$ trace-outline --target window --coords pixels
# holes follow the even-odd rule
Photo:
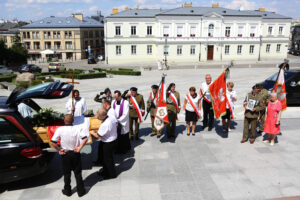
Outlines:
[[[121,55],[121,46],[117,45],[119,46],[116,46],[116,55]]]
[[[283,35],[283,26],[279,26],[279,30],[278,33],[279,35]]]
[[[89,44],[88,43],[87,39],[85,42],[85,49],[87,49]]]
[[[99,31],[95,31],[95,37],[100,37]]]
[[[225,54],[228,55],[230,50],[230,45],[225,45]]]
[[[65,31],[65,39],[71,39],[72,37],[72,32],[70,31]]]
[[[87,38],[88,38],[88,31],[84,31],[84,37]]]
[[[54,49],[56,50],[61,49],[61,43],[59,42],[54,42]]]
[[[181,46],[177,46],[177,55],[182,55],[182,46],[180,45]]]
[[[57,34],[55,30],[53,33],[53,38],[56,39],[57,38]]]
[[[231,27],[226,27],[225,30],[225,35],[226,37],[230,37],[230,31]]]
[[[89,38],[93,38],[93,31],[89,31]]]
[[[40,42],[34,42],[34,48],[35,50],[40,49]]]
[[[100,47],[100,43],[99,40],[96,40],[96,47]]]
[[[44,32],[44,39],[48,39],[47,34],[47,32]]]
[[[163,26],[163,36],[165,37],[169,37],[169,26]]]
[[[251,26],[250,29],[250,37],[255,37],[256,27],[257,26]]]
[[[92,48],[94,44],[93,41],[94,40],[90,40],[90,43],[89,43]]]
[[[69,31],[69,39],[73,38],[72,37],[72,31]]]
[[[131,26],[131,35],[136,35],[136,26]]]
[[[134,55],[136,54],[136,45],[132,45],[131,48],[131,54]]]
[[[25,47],[26,49],[30,49],[31,47],[31,43],[29,42],[25,42]]]
[[[27,32],[27,38],[30,39],[30,32]]]
[[[183,26],[179,26],[181,25],[177,26],[177,37],[182,37],[183,33]]]
[[[18,129],[11,123],[4,118],[0,117],[0,128],[1,126],[0,133],[0,144],[7,143],[16,143],[27,142],[28,140],[28,138]]]
[[[237,50],[237,54],[241,54],[242,52],[242,45],[238,45]]]
[[[148,36],[152,35],[152,26],[147,26],[147,34]]]
[[[152,45],[147,45],[147,54],[150,55],[152,54]]]
[[[254,45],[250,45],[249,54],[253,54],[254,52]]]
[[[281,46],[281,44],[277,44],[276,51],[276,52],[280,52]]]
[[[213,37],[214,31],[214,25],[212,24],[210,24],[208,30],[208,35],[209,37]]]
[[[196,35],[196,26],[191,26],[190,29],[190,37],[195,37]]]
[[[32,32],[32,39],[35,39],[36,37],[36,32]]]
[[[66,49],[73,49],[72,44],[72,42],[65,42]]]
[[[23,38],[26,39],[26,32],[23,32]]]
[[[50,39],[51,39],[51,32],[47,32],[47,38]]]
[[[190,53],[191,55],[195,55],[195,45],[192,45],[190,49]]]
[[[57,38],[60,39],[61,38],[60,31],[58,31],[57,34]]]
[[[120,26],[116,26],[115,29],[115,35],[116,35],[120,36],[121,34],[121,27]]]
[[[272,35],[273,28],[274,27],[270,26],[268,28],[268,35]]]
[[[36,32],[36,38],[39,39],[40,39],[40,32]]]
[[[169,49],[169,46],[164,46],[164,55],[168,55],[169,50],[168,52]]]
[[[266,46],[266,53],[269,53],[270,51],[270,46],[272,45],[268,44]]]
[[[238,37],[242,37],[243,35],[244,30],[244,26],[243,25],[239,25],[238,28]]]
[[[51,42],[45,42],[45,49],[51,49]]]

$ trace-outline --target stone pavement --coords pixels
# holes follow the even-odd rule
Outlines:
[[[198,122],[196,136],[186,136],[184,124],[177,124],[177,139],[172,139],[151,137],[149,124],[141,124],[141,140],[133,142],[134,150],[125,155],[116,157],[118,177],[112,180],[101,180],[96,173],[101,167],[92,166],[92,160],[96,159],[95,154],[96,145],[86,146],[82,155],[83,159],[83,176],[88,193],[82,199],[125,200],[223,200],[259,200],[300,195],[300,159],[299,148],[300,138],[299,131],[300,127],[299,119],[282,119],[282,135],[277,138],[279,142],[272,146],[262,142],[262,136],[258,137],[254,144],[247,143],[241,144],[240,140],[242,136],[242,121],[233,122],[234,130],[227,135],[223,133],[219,123],[215,122],[216,128],[210,132],[206,130],[200,131],[202,123]],[[16,200],[49,199],[79,199],[75,192],[71,198],[64,197],[61,193],[63,182],[60,157],[56,155],[45,174],[25,180],[3,186],[0,195],[0,200]],[[75,187],[75,180],[72,174],[72,186]]]

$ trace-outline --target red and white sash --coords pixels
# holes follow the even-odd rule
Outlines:
[[[200,118],[200,115],[198,110],[194,104],[193,100],[192,102],[192,96],[191,98],[190,94],[188,94],[186,95],[189,102],[193,108],[199,118]]]
[[[151,101],[153,101],[154,105],[157,105],[157,100],[158,100],[158,92],[156,94],[155,100],[154,100],[154,93],[153,92],[150,92],[150,99],[151,99]],[[154,100],[154,101],[153,100]]]
[[[131,96],[133,95],[128,95],[130,96],[130,99],[138,115],[138,119],[139,123],[143,122],[143,118],[142,115],[144,111],[140,109],[140,108],[135,98],[136,97]]]
[[[231,115],[231,119],[234,119],[234,113],[230,103],[227,97],[227,95],[225,95],[227,106],[228,104],[228,108],[230,111]]]
[[[210,103],[212,102],[208,99],[207,99],[205,95],[206,95],[206,92],[203,93],[203,92],[201,88],[201,94],[203,98],[206,102]]]
[[[179,112],[180,108],[178,105],[178,102],[176,97],[170,90],[169,92],[169,96],[172,100],[173,101],[176,108],[177,112]]]

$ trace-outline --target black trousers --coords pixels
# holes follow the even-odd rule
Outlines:
[[[131,144],[129,138],[129,133],[125,133],[127,134],[118,134],[117,143],[117,153],[125,154],[126,153],[131,149]]]
[[[203,116],[204,114],[203,119],[204,117],[203,122],[203,126],[206,127],[212,128],[213,126],[214,117],[214,113],[212,107],[212,103],[209,103],[204,100],[203,100],[202,104],[203,108]]]
[[[101,150],[99,156],[101,161],[102,160],[103,162],[103,174],[105,179],[115,178],[116,176],[115,164],[114,159],[114,153],[116,149],[117,145],[117,140],[110,142],[102,142],[101,140],[100,144]]]
[[[167,136],[170,137],[175,137],[176,133],[176,123],[177,113],[175,113],[172,111],[168,111],[169,124],[168,122],[166,130],[167,133]]]
[[[80,153],[76,153],[72,151],[68,151],[65,155],[62,155],[62,166],[64,178],[64,189],[70,191],[71,191],[71,171],[73,171],[75,176],[77,187],[77,193],[79,194],[83,194],[85,191],[84,184],[82,178],[82,170],[81,159],[81,155]]]

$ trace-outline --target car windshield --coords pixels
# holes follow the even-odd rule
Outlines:
[[[47,83],[35,86],[28,89],[22,93],[22,95],[27,94],[29,94],[39,92],[43,92],[49,85],[54,84],[50,82],[48,83]]]
[[[56,63],[50,63],[50,66],[56,66]]]
[[[284,74],[285,76],[285,80],[288,80],[292,78],[296,73],[294,72],[285,72]],[[265,80],[270,81],[276,82],[278,74],[278,73],[274,74],[272,76]]]

